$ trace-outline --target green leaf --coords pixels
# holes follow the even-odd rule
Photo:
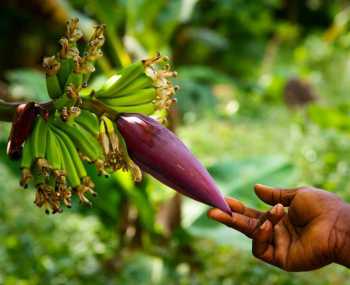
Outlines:
[[[46,85],[46,79],[43,73],[36,70],[30,69],[19,69],[8,72],[6,76],[10,84],[10,94],[14,97],[19,99],[24,98],[27,100],[37,101],[35,102],[48,101],[49,97]]]
[[[121,189],[134,205],[137,209],[142,223],[145,228],[152,232],[154,231],[155,215],[154,209],[148,196],[146,189],[148,181],[149,180],[145,179],[140,183],[135,184],[132,180],[130,173],[126,173],[122,171],[118,171],[113,174],[113,178],[119,182],[121,186]]]

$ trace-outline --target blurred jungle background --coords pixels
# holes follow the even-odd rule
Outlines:
[[[172,128],[207,167],[225,194],[240,199],[251,206],[267,209],[253,194],[253,185],[257,182],[283,187],[313,185],[336,193],[350,202],[350,100],[350,3],[344,0],[72,0],[2,0],[0,6],[0,98],[12,101],[25,99],[44,100],[41,90],[45,87],[41,64],[42,57],[53,53],[58,49],[57,42],[63,32],[67,18],[78,16],[85,34],[98,22],[107,24],[107,42],[104,49],[106,57],[98,63],[96,75],[102,74],[138,59],[153,55],[158,51],[170,57],[178,74],[176,82],[180,87],[177,107],[171,113]],[[350,284],[348,270],[334,265],[309,273],[286,273],[252,258],[249,239],[206,218],[207,207],[179,196],[149,177],[136,186],[126,174],[117,173],[108,179],[96,177],[98,196],[91,210],[77,204],[60,215],[47,215],[33,205],[34,191],[18,189],[18,165],[8,160],[5,154],[9,123],[0,123],[0,284],[184,284],[289,284]]]

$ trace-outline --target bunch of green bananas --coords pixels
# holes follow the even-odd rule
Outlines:
[[[94,62],[103,55],[101,48],[105,41],[104,34],[105,25],[97,25],[93,34],[90,39],[82,49],[78,49],[77,41],[81,39],[83,34],[78,27],[79,20],[75,18],[67,22],[66,35],[60,39],[61,49],[58,54],[53,56],[44,58],[43,62],[43,66],[46,72],[46,78],[48,93],[50,97],[54,100],[54,104],[57,109],[61,109],[80,104],[79,92],[86,86],[91,73],[95,71]]]
[[[20,184],[26,188],[31,180],[37,189],[35,204],[40,207],[45,207],[46,211],[52,210],[53,213],[62,212],[61,203],[70,208],[71,204],[71,194],[72,192],[77,194],[81,202],[90,204],[89,200],[85,197],[86,193],[96,194],[93,190],[94,185],[87,173],[84,165],[83,160],[93,162],[101,173],[104,173],[104,156],[100,145],[97,139],[99,125],[97,117],[92,113],[88,111],[83,111],[77,118],[64,122],[57,114],[52,116],[46,121],[41,117],[37,118],[33,132],[26,141],[24,145],[21,163],[22,175]]]
[[[101,102],[107,108],[119,113],[129,112],[132,113],[139,113],[147,115],[153,114],[156,111],[163,110],[167,110],[175,100],[173,97],[177,89],[167,78],[176,76],[176,72],[172,71],[167,63],[168,58],[158,54],[156,57],[146,60],[136,62],[111,75],[101,87],[97,90],[93,90],[89,92],[84,92],[83,98],[89,100]]]
[[[98,172],[105,176],[120,169],[126,171],[130,170],[135,181],[140,181],[142,177],[141,171],[128,156],[124,140],[117,129],[114,122],[104,115],[99,119],[93,112],[76,108],[74,117],[70,117],[68,121],[63,121],[61,116],[57,113],[49,117],[47,121],[40,116],[36,120],[33,131],[26,141],[24,145],[21,163],[22,175],[20,183],[25,189],[31,181],[37,189],[35,203],[38,207],[45,207],[47,213],[51,209],[53,213],[62,212],[61,204],[71,207],[71,195],[75,192],[81,202],[90,205],[91,203],[85,195],[89,193],[95,195],[93,182],[87,174],[83,161],[94,163]]]
[[[117,170],[130,171],[135,181],[141,181],[142,173],[139,167],[130,159],[125,142],[119,131],[115,121],[121,113],[141,113],[146,115],[157,114],[159,119],[163,119],[166,111],[174,101],[173,96],[177,88],[167,79],[176,75],[167,63],[168,58],[158,55],[153,58],[134,63],[112,74],[100,87],[94,90],[87,87],[87,81],[94,70],[94,62],[102,56],[101,48],[104,42],[104,25],[96,26],[94,33],[83,49],[78,49],[82,44],[76,42],[82,38],[82,33],[78,28],[78,19],[73,19],[68,22],[65,36],[60,40],[61,50],[57,55],[45,58],[43,63],[46,73],[47,90],[53,102],[45,104],[51,106],[44,115],[39,113],[43,110],[39,110],[33,116],[34,125],[32,133],[24,141],[21,165],[22,175],[20,183],[25,188],[30,182],[37,189],[34,203],[39,207],[44,207],[47,213],[57,213],[62,211],[62,206],[71,207],[71,194],[76,194],[81,202],[90,205],[86,194],[95,195],[94,184],[88,175],[84,163],[93,163],[99,174],[107,176]]]

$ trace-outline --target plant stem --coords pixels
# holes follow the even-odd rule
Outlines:
[[[0,121],[5,122],[12,122],[14,118],[16,111],[16,109],[18,105],[28,103],[26,102],[8,102],[1,99],[0,100]],[[52,110],[53,106],[53,102],[49,100],[49,102],[37,104],[37,105],[42,111],[46,111],[50,112]]]
[[[12,121],[16,111],[17,106],[21,103],[9,102],[7,102],[3,100],[0,99],[0,121],[6,122],[10,122]]]
[[[89,110],[100,116],[104,114],[108,114],[108,117],[113,120],[118,116],[118,112],[112,110],[96,100],[83,100],[81,107],[85,109]],[[27,102],[7,102],[0,99],[0,121],[7,122],[12,122],[18,105],[26,103]],[[49,101],[49,102],[38,104],[41,110],[49,111],[49,112],[53,110],[54,104],[53,106],[53,101]]]
[[[108,116],[111,120],[115,120],[117,118],[118,114],[119,113],[107,107],[103,104],[98,101],[99,100],[95,100],[91,99],[93,100],[83,100],[83,102],[81,106],[84,110],[85,109],[89,110],[95,113],[96,115],[100,116],[106,114],[108,114]]]

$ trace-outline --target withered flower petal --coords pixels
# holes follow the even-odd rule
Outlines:
[[[28,138],[32,131],[34,122],[38,113],[38,110],[34,102],[28,102],[30,103],[21,104],[17,106],[15,117],[13,120],[12,126],[7,146],[7,153],[11,159],[19,159],[21,154],[22,145],[27,138]]]

